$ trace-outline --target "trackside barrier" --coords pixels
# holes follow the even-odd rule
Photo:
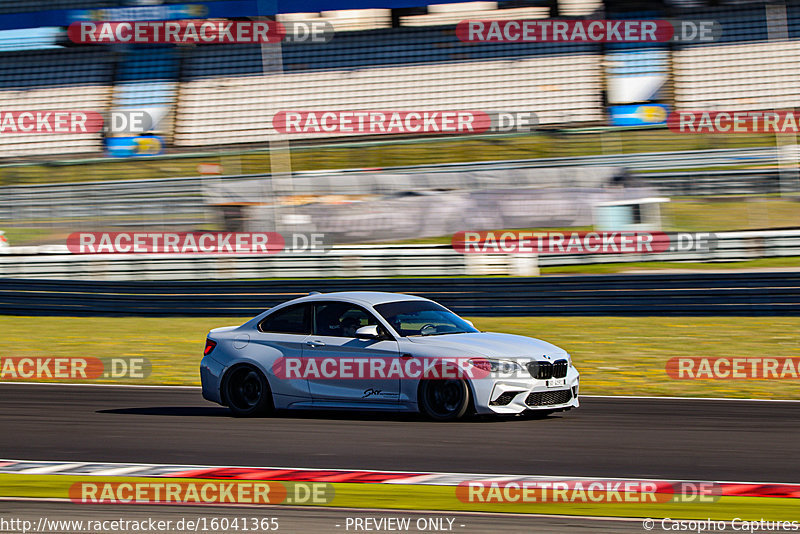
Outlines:
[[[437,300],[457,313],[470,316],[800,316],[800,272],[747,272],[716,274],[666,274],[575,276],[536,278],[513,277],[453,278],[341,279],[201,282],[197,281],[154,281],[124,282],[0,279],[0,314],[10,315],[93,316],[252,316],[277,304],[315,290],[325,293],[339,291],[386,291],[419,295]]]
[[[34,247],[9,247],[0,250],[0,277],[39,279],[100,280],[114,281],[165,280],[223,280],[273,278],[294,278],[446,276],[483,276],[487,275],[536,276],[540,267],[629,262],[727,262],[751,260],[760,258],[800,256],[800,229],[784,229],[780,230],[717,233],[715,248],[706,250],[668,251],[656,253],[613,253],[601,254],[577,253],[543,254],[537,257],[531,254],[464,254],[454,251],[451,245],[356,245],[336,246],[325,254],[287,253],[265,255],[203,254],[199,255],[169,254],[71,254],[65,245],[51,245]]]

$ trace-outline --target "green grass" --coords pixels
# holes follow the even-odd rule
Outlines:
[[[794,200],[771,197],[752,197],[743,199],[739,197],[729,199],[700,197],[672,199],[669,203],[661,204],[664,231],[697,232],[719,232],[743,230],[753,230],[780,227],[800,227],[800,202]],[[398,241],[392,244],[451,244],[452,235],[439,236]],[[515,229],[517,231],[578,232],[591,231],[594,227],[546,227]],[[507,229],[494,229],[496,233]]]
[[[342,143],[291,148],[292,171],[381,167],[391,166],[576,156],[646,152],[775,146],[775,137],[770,135],[740,135],[734,136],[677,134],[662,127],[649,129],[540,131],[530,134],[444,138],[430,137],[407,140],[385,140],[363,143]],[[264,148],[253,150],[214,150],[203,148],[194,153],[176,154],[162,157],[131,160],[103,158],[79,161],[66,161],[0,166],[0,185],[127,179],[164,178],[197,175],[200,163],[222,164],[224,174],[254,174],[270,172],[270,153]]]
[[[10,246],[21,246],[41,243],[52,244],[56,242],[65,243],[68,233],[47,228],[27,228],[23,227],[19,228],[3,226],[0,230],[3,230]]]
[[[800,346],[797,333],[800,329],[800,317],[731,318],[629,317],[508,318],[502,317],[471,318],[479,329],[539,337],[569,350],[582,374],[582,394],[646,395],[800,399],[798,380],[672,380],[666,375],[665,366],[668,359],[677,356],[740,356],[765,355],[779,357],[800,357]],[[199,385],[198,369],[206,332],[213,327],[241,324],[245,318],[81,318],[0,316],[0,329],[3,333],[3,350],[0,357],[56,357],[89,356],[103,358],[120,356],[148,358],[152,366],[152,373],[147,379],[123,381],[129,383]]]
[[[730,200],[723,199],[713,200],[704,198],[675,200],[662,206],[662,212],[667,230],[694,232],[699,231],[721,232],[725,231],[759,229],[782,227],[800,227],[800,202],[776,198],[755,198]]]
[[[731,520],[735,518],[753,521],[764,520],[796,520],[800,518],[800,509],[793,498],[724,497],[713,503],[551,503],[471,503],[458,500],[454,486],[333,483],[334,498],[328,503],[313,506],[407,510],[474,511],[537,514],[583,515],[606,517],[651,517],[658,518]],[[154,478],[138,477],[105,477],[97,476],[0,474],[0,497],[68,499],[71,485],[82,482],[105,483],[150,483]],[[209,483],[209,479],[169,478],[170,483],[184,482]]]
[[[454,236],[450,235],[440,236],[423,238],[419,238],[388,242],[382,244],[394,244],[392,245],[403,244],[450,245]],[[588,226],[583,226],[579,227],[543,227],[531,228],[515,229],[512,231],[541,232],[585,232],[592,231],[594,227]],[[497,233],[505,231],[504,229],[491,230]]]

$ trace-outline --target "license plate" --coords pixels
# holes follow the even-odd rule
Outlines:
[[[546,382],[546,386],[549,387],[556,387],[563,386],[567,383],[565,378],[561,378],[559,379],[555,379],[547,380]]]

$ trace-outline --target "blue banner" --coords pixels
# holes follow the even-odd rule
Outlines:
[[[618,126],[665,125],[669,111],[668,105],[657,104],[647,103],[649,104],[610,106],[609,110],[612,125]]]
[[[165,143],[163,138],[158,136],[136,136],[134,137],[112,137],[106,139],[106,146],[109,156],[120,158],[153,156],[163,154]]]

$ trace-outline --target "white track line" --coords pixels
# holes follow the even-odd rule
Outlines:
[[[33,468],[26,470],[25,474],[33,474],[37,475],[44,474],[49,474],[66,469],[72,469],[77,467],[81,467],[86,464],[82,462],[75,462],[77,463],[65,464],[57,464]]]

